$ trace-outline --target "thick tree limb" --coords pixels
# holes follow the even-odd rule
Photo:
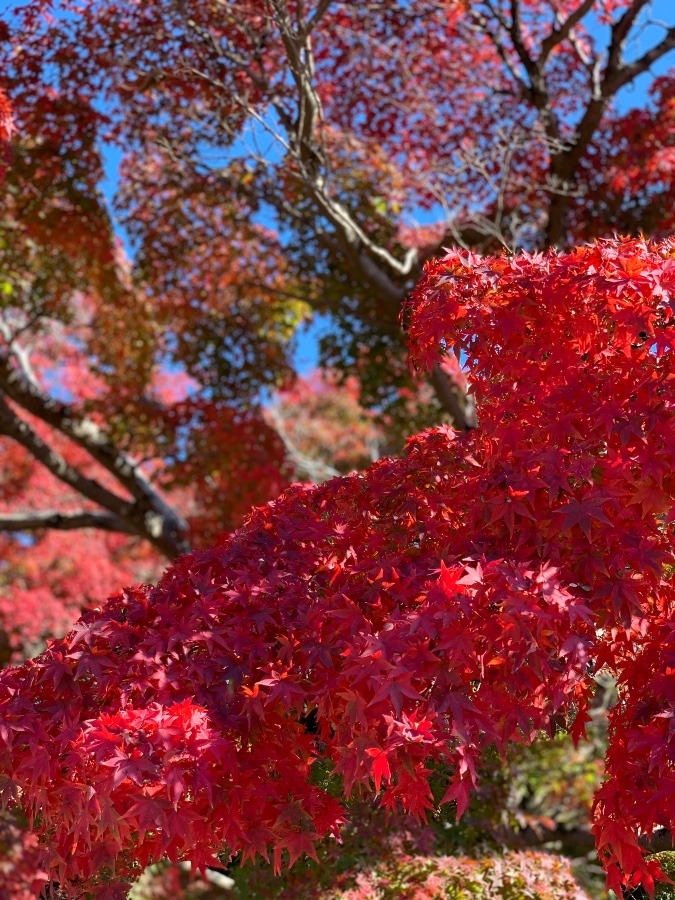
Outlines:
[[[675,47],[675,28],[670,28],[660,42],[632,63],[623,64],[622,55],[633,25],[650,0],[634,0],[613,25],[606,59],[589,57],[576,38],[573,30],[593,8],[595,0],[581,0],[576,8],[564,19],[558,14],[553,29],[544,37],[537,57],[529,52],[522,32],[520,0],[509,0],[510,17],[503,13],[497,4],[489,0],[483,0],[494,26],[480,10],[472,10],[472,21],[489,38],[523,95],[536,109],[551,145],[551,197],[545,241],[548,246],[562,246],[565,238],[565,219],[578,166],[595,134],[609,103],[617,91],[645,71],[656,61]],[[560,122],[553,108],[546,78],[546,64],[554,50],[565,40],[570,41],[590,78],[590,98],[572,138],[563,141]],[[523,75],[516,71],[512,62],[514,56],[522,65]]]
[[[318,24],[318,18],[308,30],[307,25],[298,31],[294,28],[284,0],[270,0],[275,22],[280,32],[289,67],[289,71],[297,89],[297,111],[295,117],[291,116],[262,77],[263,67],[257,72],[249,62],[236,53],[219,45],[208,31],[189,18],[187,23],[190,30],[205,46],[208,53],[216,62],[223,57],[243,70],[262,91],[270,93],[273,107],[288,137],[275,131],[243,95],[233,95],[231,89],[207,72],[194,68],[189,69],[195,77],[207,81],[215,88],[228,93],[228,97],[236,102],[295,159],[299,169],[296,176],[306,189],[313,203],[333,227],[338,245],[355,260],[359,255],[371,257],[381,271],[377,281],[383,281],[383,276],[408,278],[416,271],[417,253],[411,249],[401,261],[370,238],[344,206],[331,196],[326,184],[324,174],[328,167],[323,148],[316,142],[316,128],[321,116],[321,103],[313,85],[314,65],[309,31]],[[317,6],[317,12],[325,13],[330,3]],[[363,262],[359,265],[365,272],[369,267]],[[275,207],[278,203],[276,197],[269,200]]]
[[[401,260],[371,239],[344,205],[331,196],[325,177],[330,167],[317,130],[322,114],[320,99],[314,85],[314,65],[310,34],[329,8],[330,0],[321,0],[308,20],[295,24],[284,0],[269,0],[270,15],[279,31],[296,92],[297,112],[292,116],[265,80],[262,59],[255,58],[258,68],[235,51],[223,46],[202,26],[197,25],[186,13],[189,29],[215,64],[224,58],[244,71],[262,92],[270,95],[272,105],[286,135],[278,133],[265,121],[244,96],[233,96],[231,90],[207,71],[191,70],[195,77],[208,81],[216,89],[226,92],[278,142],[297,164],[296,176],[306,191],[309,201],[330,225],[329,229],[315,228],[316,239],[329,253],[340,258],[348,272],[369,286],[378,316],[385,327],[398,332],[401,305],[420,273],[419,251],[412,249]],[[437,377],[434,387],[441,404],[459,428],[471,427],[462,417],[453,395],[446,390],[439,391],[441,380]],[[271,205],[300,224],[304,221],[303,213],[295,207],[290,207],[271,189],[265,198]],[[178,0],[181,10],[188,5]],[[452,406],[447,405],[452,395]]]
[[[411,249],[401,261],[371,240],[343,205],[330,196],[322,172],[327,169],[327,161],[315,140],[316,127],[321,115],[321,103],[315,89],[312,50],[305,33],[295,34],[284,0],[271,0],[293,78],[297,89],[298,111],[295,122],[291,122],[282,107],[276,110],[289,133],[290,145],[295,151],[297,160],[313,201],[333,227],[333,235],[319,234],[319,240],[331,250],[337,245],[348,266],[372,285],[381,302],[397,317],[412,280],[419,270],[418,250]],[[464,431],[475,426],[475,412],[469,399],[460,397],[441,369],[437,366],[430,379],[441,405],[452,417],[455,427]]]
[[[621,17],[613,24],[608,55],[608,68],[618,65],[630,31],[637,18],[641,12],[652,0],[632,0],[631,4],[627,8]]]
[[[7,513],[0,513],[0,531],[15,532],[23,532],[43,529],[56,530],[76,530],[84,528],[94,528],[107,531],[138,535],[138,531],[121,518],[108,513],[103,513],[92,511],[84,511],[69,513],[63,513],[56,511],[42,511],[13,514]]]
[[[611,38],[603,73],[599,59],[591,69],[591,98],[578,124],[574,140],[552,157],[551,173],[556,183],[562,188],[571,185],[580,162],[593,139],[607,107],[617,91],[648,70],[651,65],[675,47],[675,27],[668,28],[662,40],[639,58],[631,63],[623,63],[622,55],[632,27],[639,14],[647,4],[649,0],[636,0],[612,27]],[[547,243],[552,246],[561,246],[565,236],[565,216],[570,200],[562,190],[558,195],[552,197],[547,230]]]
[[[22,446],[39,462],[57,478],[88,499],[119,516],[124,515],[127,511],[129,503],[103,486],[99,482],[84,475],[75,467],[69,464],[60,454],[55,451],[35,432],[31,426],[14,412],[0,393],[0,433],[10,438]]]

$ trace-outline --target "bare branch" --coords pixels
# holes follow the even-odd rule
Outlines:
[[[305,476],[313,483],[318,484],[337,476],[341,474],[337,469],[319,459],[313,458],[302,452],[292,440],[287,432],[283,418],[276,407],[272,406],[265,410],[266,418],[278,434],[282,441],[287,454],[299,476]]]
[[[42,511],[26,513],[0,513],[0,531],[13,532],[25,532],[45,529],[54,530],[78,530],[84,528],[93,528],[113,532],[134,535],[138,535],[138,531],[133,528],[128,522],[111,514],[92,511],[82,511],[70,513],[63,513],[56,511]]]

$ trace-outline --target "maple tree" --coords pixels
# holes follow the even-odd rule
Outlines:
[[[0,424],[3,465],[1,492],[0,659],[26,657],[42,647],[50,632],[63,633],[81,606],[93,605],[123,582],[154,580],[166,561],[239,525],[250,506],[274,497],[293,476],[318,480],[400,447],[403,436],[449,416],[461,431],[477,423],[453,343],[422,378],[407,367],[399,320],[405,296],[422,274],[423,264],[450,244],[482,250],[563,247],[616,232],[664,236],[673,227],[673,74],[662,69],[640,107],[621,113],[620,94],[673,50],[673,23],[654,23],[644,36],[652,5],[644,0],[495,0],[491,2],[291,2],[260,0],[233,3],[100,0],[90,3],[31,1],[17,4],[0,27],[3,69],[0,108],[1,169],[5,175],[0,252]],[[293,342],[299,325],[316,312],[330,316],[333,329],[321,342],[322,379],[293,387]],[[123,155],[115,206],[101,197],[101,142],[113,143]],[[594,532],[602,507],[571,505],[563,524]],[[133,250],[131,263],[115,239],[115,218],[124,225]],[[660,503],[659,487],[645,486],[644,504]],[[302,419],[325,412],[320,429]],[[282,399],[266,412],[261,408],[271,393]],[[516,522],[512,505],[504,505],[505,520]]]
[[[332,480],[316,488],[292,485],[279,499],[252,512],[242,528],[212,548],[178,559],[155,587],[133,586],[83,615],[73,631],[34,660],[0,674],[0,736],[7,795],[22,803],[44,844],[46,866],[75,892],[134,875],[156,858],[189,859],[198,870],[239,849],[246,859],[271,852],[276,868],[314,850],[316,840],[340,826],[345,809],[311,777],[318,763],[329,766],[346,796],[375,790],[382,805],[423,818],[436,803],[454,803],[459,817],[466,808],[483,751],[531,741],[543,730],[565,728],[582,735],[597,672],[606,667],[618,675],[620,701],[610,713],[609,778],[597,794],[594,827],[609,886],[652,884],[662,871],[645,857],[637,835],[673,826],[670,643],[673,591],[673,405],[675,247],[626,239],[598,243],[562,254],[483,257],[457,250],[430,264],[412,298],[408,331],[414,364],[428,369],[450,345],[464,351],[481,412],[481,429],[463,434],[439,427],[410,439],[405,457],[380,460],[365,472]],[[431,792],[431,777],[446,781],[438,801]],[[316,734],[304,724],[316,709]],[[652,669],[657,652],[667,665]]]
[[[14,105],[0,104],[1,136],[12,139],[2,204],[2,321],[0,359],[4,446],[21,439],[31,455],[21,417],[34,417],[43,445],[68,461],[91,456],[103,469],[87,476],[106,483],[107,493],[82,493],[79,506],[67,499],[70,516],[35,501],[38,509],[8,506],[3,529],[35,535],[41,547],[44,528],[103,527],[146,542],[170,559],[238,524],[249,507],[274,496],[296,469],[287,444],[261,412],[262,398],[290,386],[294,334],[314,311],[330,316],[332,328],[322,341],[321,366],[358,382],[361,406],[384,416],[385,449],[399,449],[403,437],[448,415],[460,429],[475,425],[475,415],[451,357],[430,371],[431,392],[409,373],[399,323],[402,301],[419,277],[423,262],[449,244],[486,249],[565,245],[618,231],[663,234],[673,225],[673,76],[669,71],[652,80],[651,99],[625,114],[617,110],[616,97],[672,50],[675,32],[667,22],[653,25],[647,46],[638,45],[651,12],[647,0],[463,2],[287,3],[282,0],[189,4],[27,0],[17,4],[1,24],[3,84]],[[114,144],[123,156],[114,208],[101,195],[103,141]],[[115,224],[122,223],[133,246],[133,264],[115,242]],[[184,383],[175,397],[160,397],[159,376]]]

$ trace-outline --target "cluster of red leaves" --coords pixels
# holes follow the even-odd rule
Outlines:
[[[285,465],[283,445],[278,435],[257,409],[240,410],[197,396],[167,408],[162,425],[165,433],[174,434],[179,450],[165,466],[165,471],[159,475],[159,482],[174,502],[179,501],[188,522],[193,546],[209,546],[225,531],[233,529],[241,523],[252,506],[261,504],[278,495],[289,482],[289,467]]]
[[[10,140],[13,130],[13,118],[11,105],[4,90],[0,89],[0,139],[4,144]]]
[[[664,775],[672,763],[675,743],[668,729],[675,681],[666,658],[654,651],[673,621],[673,581],[664,579],[664,566],[672,564],[675,437],[673,418],[673,372],[675,256],[672,240],[656,245],[627,241],[601,243],[560,256],[484,260],[456,253],[430,267],[417,292],[411,335],[413,357],[427,363],[450,342],[466,354],[481,413],[481,428],[500,460],[492,475],[503,480],[502,507],[486,514],[509,528],[509,539],[519,558],[550,558],[587,598],[595,635],[588,652],[593,671],[606,664],[619,674],[625,694],[613,714],[613,742],[609,751],[610,781],[601,791],[596,810],[598,845],[608,869],[609,883],[618,893],[622,871],[628,883],[643,881],[648,888],[654,883],[636,840],[637,828],[649,834],[657,825],[672,826],[675,808],[671,782]],[[643,703],[656,664],[658,690],[650,706]]]
[[[609,862],[628,872],[642,869],[642,851],[635,837],[641,834],[651,835],[657,826],[668,829],[672,833],[675,829],[675,661],[675,622],[671,613],[671,618],[653,624],[647,631],[644,640],[639,642],[634,656],[625,662],[619,684],[621,701],[610,713],[611,741],[606,759],[606,780],[597,793],[595,801],[596,815],[595,832],[599,851]]]
[[[636,642],[665,626],[674,592],[663,566],[673,557],[673,534],[667,519],[675,498],[673,380],[675,263],[673,245],[624,240],[599,243],[567,254],[483,258],[458,252],[430,265],[412,300],[410,331],[413,360],[429,366],[451,345],[465,354],[480,410],[480,430],[460,437],[441,427],[410,440],[405,458],[381,460],[368,470],[315,487],[292,486],[279,500],[253,512],[242,529],[218,546],[180,559],[155,587],[135,586],[84,615],[72,632],[35,660],[0,675],[0,766],[45,843],[45,865],[75,892],[99,884],[102,893],[162,855],[207,866],[223,851],[293,860],[342,823],[342,806],[313,782],[312,763],[321,758],[341,777],[346,795],[374,787],[383,805],[423,817],[433,805],[429,780],[437,765],[451,772],[443,800],[464,811],[484,748],[531,741],[541,731],[563,726],[581,734],[596,668],[608,664],[631,686]],[[618,820],[617,806],[606,799],[598,806],[597,825],[611,884],[649,882],[653,873]],[[660,726],[668,700],[663,695],[647,713],[649,757],[667,762],[673,741]],[[639,816],[642,828],[668,804],[643,768]],[[619,800],[637,789],[635,772],[626,784],[619,764],[609,764]],[[640,734],[641,707],[630,720]],[[315,710],[317,734],[305,725]]]

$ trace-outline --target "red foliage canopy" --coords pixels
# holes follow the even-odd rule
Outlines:
[[[657,867],[644,861],[634,831],[675,825],[672,646],[673,584],[664,574],[673,557],[672,513],[675,496],[674,343],[675,245],[626,240],[598,243],[569,253],[485,258],[456,251],[429,266],[411,301],[409,333],[414,364],[428,367],[450,346],[464,354],[480,408],[480,430],[459,437],[443,427],[412,438],[405,458],[380,460],[365,473],[338,478],[314,489],[294,485],[277,501],[254,511],[241,530],[215,548],[179,559],[155,588],[136,585],[83,616],[72,632],[35,660],[0,675],[0,761],[9,792],[26,808],[45,844],[45,867],[76,893],[98,884],[102,893],[163,854],[207,866],[222,849],[292,862],[324,834],[335,833],[344,813],[339,803],[312,782],[317,758],[334,767],[348,793],[374,788],[384,805],[423,815],[433,806],[429,776],[448,771],[444,802],[453,801],[462,814],[484,748],[531,741],[541,730],[565,727],[580,735],[597,670],[606,665],[618,673],[622,698],[615,711],[608,781],[597,798],[596,833],[611,885],[651,883]],[[316,709],[318,735],[307,733],[304,716]]]

